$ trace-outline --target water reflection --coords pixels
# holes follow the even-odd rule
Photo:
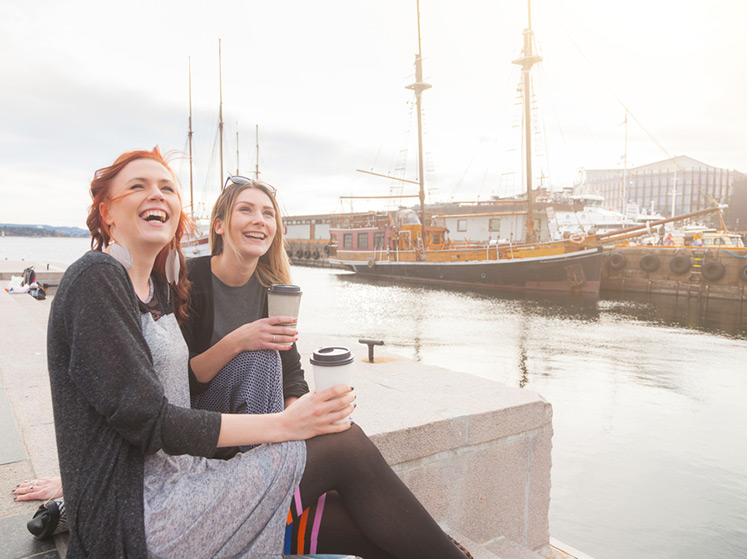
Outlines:
[[[529,381],[529,375],[527,365],[527,348],[526,346],[528,329],[526,325],[523,325],[519,338],[519,362],[518,364],[520,375],[518,386],[523,389]]]
[[[603,294],[600,298],[587,295],[569,296],[565,294],[545,293],[525,293],[493,290],[482,288],[475,289],[453,286],[441,286],[399,283],[379,278],[367,278],[350,273],[331,272],[335,281],[352,286],[375,286],[409,294],[408,300],[413,303],[411,308],[419,318],[430,314],[433,310],[417,304],[418,297],[427,293],[438,294],[449,293],[457,297],[463,297],[505,312],[519,313],[527,316],[556,317],[575,321],[596,322],[603,312],[659,325],[676,326],[740,338],[747,338],[747,300],[725,300],[709,298],[692,298],[663,295],[631,293],[624,297]]]
[[[550,534],[595,557],[659,559],[663,557],[747,557],[747,536],[744,529],[747,512],[747,448],[742,430],[747,421],[747,375],[743,375],[747,358],[747,309],[737,302],[652,296],[594,298],[523,294],[373,281],[337,271],[294,268],[293,277],[304,289],[300,328],[355,343],[360,336],[385,340],[386,350],[433,365],[473,374],[540,393],[553,405],[553,459]]]
[[[600,307],[606,311],[660,325],[675,326],[739,338],[747,338],[747,301],[679,297],[663,295],[629,294],[625,298],[615,297],[606,297],[600,301]]]
[[[483,288],[470,288],[455,286],[401,283],[379,278],[367,278],[350,273],[333,272],[331,277],[342,284],[364,286],[377,286],[397,292],[405,292],[415,296],[429,293],[436,294],[451,294],[456,297],[479,301],[492,305],[502,302],[505,309],[518,310],[529,315],[556,316],[584,320],[593,320],[598,316],[597,297],[586,294],[570,296],[551,292],[543,293],[526,293],[510,291],[500,291]],[[429,312],[433,309],[421,309],[421,312]]]

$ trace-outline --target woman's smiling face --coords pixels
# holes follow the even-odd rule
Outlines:
[[[168,169],[158,162],[150,159],[138,159],[127,164],[113,180],[107,202],[101,205],[100,210],[105,223],[111,226],[112,238],[132,250],[136,250],[140,245],[160,249],[170,243],[174,237],[179,222],[181,203],[174,180]]]
[[[260,189],[251,187],[243,190],[238,196],[231,212],[228,234],[232,244],[243,258],[259,258],[269,250],[277,230],[276,212],[270,197]],[[220,220],[216,220],[215,231],[221,235],[226,235],[224,225]]]

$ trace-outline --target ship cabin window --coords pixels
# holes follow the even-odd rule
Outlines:
[[[457,222],[457,231],[460,232],[466,232],[467,230],[467,220],[465,219],[458,219]]]
[[[357,240],[357,248],[360,249],[368,249],[368,242],[369,238],[368,233],[358,233]]]
[[[490,218],[489,221],[489,231],[492,232],[500,232],[500,218]]]
[[[383,232],[376,232],[378,233],[374,233],[374,249],[383,249],[384,247],[385,241]]]
[[[435,234],[432,234],[432,238],[431,242],[435,245],[439,245],[441,242],[441,238],[440,234],[437,233],[433,233]]]
[[[352,233],[347,233],[343,235],[343,248],[346,249],[352,249]]]

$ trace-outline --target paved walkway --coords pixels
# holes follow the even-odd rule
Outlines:
[[[14,502],[11,492],[20,481],[39,476],[57,475],[58,469],[46,358],[46,325],[51,299],[39,301],[26,294],[9,295],[3,289],[0,293],[0,490],[7,496],[0,500],[0,532],[3,536],[0,548],[0,559],[15,559],[29,557],[49,559],[61,557],[53,541],[38,541],[26,530],[26,523],[41,503],[37,502]]]

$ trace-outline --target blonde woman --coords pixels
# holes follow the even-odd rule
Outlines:
[[[190,379],[193,407],[231,413],[268,413],[279,412],[308,391],[295,342],[298,330],[279,324],[296,321],[292,317],[267,317],[267,287],[274,283],[290,283],[289,263],[283,247],[282,223],[273,188],[265,183],[239,177],[230,177],[212,212],[210,233],[211,255],[190,260],[188,264],[191,292],[189,319],[181,326],[190,351]]]
[[[182,329],[190,351],[190,375],[193,407],[225,413],[277,414],[292,409],[309,396],[295,344],[297,329],[279,325],[293,319],[285,316],[267,318],[267,287],[274,283],[290,283],[289,264],[283,245],[283,227],[274,188],[266,183],[235,176],[228,179],[211,215],[211,255],[190,261],[191,300],[189,316]],[[463,558],[466,554],[446,535],[394,473],[358,425],[351,426],[340,433],[310,438],[305,441],[306,457],[303,477],[291,500],[284,541],[283,553],[346,553],[372,559]],[[242,448],[247,455],[259,449]],[[340,392],[353,389],[340,385]]]

